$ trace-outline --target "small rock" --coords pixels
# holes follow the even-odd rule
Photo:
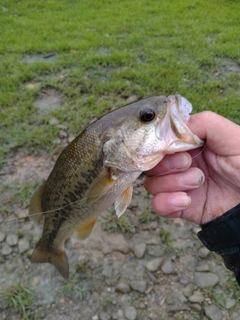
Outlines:
[[[12,253],[12,250],[10,246],[6,243],[4,243],[2,247],[2,255],[5,256],[6,256]]]
[[[125,254],[129,253],[130,249],[129,243],[127,242],[122,234],[118,234],[113,237],[115,238],[111,238],[111,243],[109,243],[109,244],[113,251],[117,251],[121,252]]]
[[[5,238],[5,234],[4,233],[0,231],[0,242],[3,242]]]
[[[144,280],[133,280],[135,281],[131,281],[130,284],[131,288],[136,291],[140,291],[138,292],[143,293],[146,291],[147,286],[147,282]]]
[[[126,319],[131,320],[135,320],[137,317],[137,310],[134,308],[136,307],[130,306],[126,308],[125,311],[125,315]]]
[[[174,262],[173,264],[172,260],[168,259],[166,259],[163,263],[161,268],[164,273],[167,274],[175,273]]]
[[[200,248],[198,252],[199,256],[199,257],[204,258],[206,258],[210,253],[210,251],[205,247],[201,247],[203,248]]]
[[[59,138],[57,138],[53,140],[53,144],[57,145],[60,144],[61,144],[61,139]]]
[[[111,318],[111,317],[108,313],[104,312],[103,312],[99,315],[100,319],[101,320],[110,320]]]
[[[49,120],[49,124],[52,125],[58,125],[59,124],[59,120],[55,117],[53,117]]]
[[[127,98],[127,103],[133,103],[133,102],[138,100],[138,96],[136,95],[132,95]]]
[[[199,292],[197,291],[193,293],[193,295],[188,298],[189,301],[195,303],[202,303],[204,300],[204,296]]]
[[[142,225],[142,229],[145,230],[153,230],[157,228],[159,224],[158,221],[150,221],[149,223],[143,224]]]
[[[157,271],[161,265],[163,261],[163,258],[158,258],[154,259],[150,261],[146,264],[146,269],[147,267],[148,271],[153,272]]]
[[[230,309],[235,306],[236,302],[236,299],[230,299],[230,298],[226,300],[226,309]]]
[[[107,265],[104,265],[102,275],[106,277],[112,277],[112,271],[113,271],[111,266]]]
[[[18,242],[18,236],[15,234],[10,234],[6,237],[6,241],[9,246],[15,246]]]
[[[20,253],[23,253],[29,249],[29,242],[24,238],[23,238],[19,240],[18,244],[18,248]]]
[[[196,269],[196,271],[201,272],[209,272],[211,269],[209,264],[207,263],[200,266],[197,266]]]
[[[72,135],[70,135],[68,138],[68,143],[70,143],[76,138]]]
[[[94,315],[92,318],[92,320],[99,320],[99,319],[98,315]]]
[[[146,244],[144,243],[140,243],[135,245],[132,247],[132,249],[136,257],[139,259],[143,257],[146,250]]]
[[[58,134],[60,139],[68,138],[66,137],[68,136],[67,132],[61,130],[61,132],[60,130]]]
[[[117,291],[122,293],[126,293],[130,292],[130,286],[124,281],[122,281],[120,280],[117,285],[116,288]]]
[[[204,310],[207,317],[211,320],[216,320],[223,319],[222,316],[221,310],[215,305],[211,304],[213,305],[208,305],[204,306]]]
[[[194,310],[198,311],[199,313],[202,309],[202,306],[201,305],[197,303],[193,303],[193,305],[192,303],[190,307]]]
[[[207,273],[200,272],[196,272],[194,276],[195,280],[196,283],[198,287],[203,288],[210,287],[214,287],[219,281],[219,277],[216,275],[209,272]]]

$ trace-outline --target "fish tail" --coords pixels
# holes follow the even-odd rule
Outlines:
[[[41,263],[51,263],[59,272],[64,278],[68,279],[69,275],[69,268],[67,256],[64,250],[60,250],[50,251],[43,247],[39,244],[37,244],[32,254],[31,259],[32,262]]]

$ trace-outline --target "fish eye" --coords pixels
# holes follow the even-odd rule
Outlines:
[[[140,113],[140,120],[143,122],[151,122],[155,117],[155,112],[154,110],[150,108],[147,108],[143,110]]]

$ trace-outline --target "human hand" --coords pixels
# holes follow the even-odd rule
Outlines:
[[[154,168],[147,172],[147,176],[144,183],[146,190],[153,195],[152,204],[154,211],[162,216],[172,218],[179,217],[200,224],[206,223],[218,217],[239,203],[240,203],[240,126],[213,112],[207,111],[198,114],[192,115],[188,124],[190,129],[201,139],[207,141],[203,147],[187,152],[183,152],[165,156],[163,160]]]

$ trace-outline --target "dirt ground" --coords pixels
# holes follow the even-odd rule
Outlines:
[[[2,209],[0,220],[6,220],[0,224],[0,289],[1,293],[0,308],[0,319],[50,319],[67,320],[73,319],[92,320],[177,319],[210,319],[214,320],[225,319],[234,320],[239,319],[238,289],[230,272],[226,270],[220,257],[214,255],[204,248],[197,237],[198,227],[179,219],[169,220],[160,219],[151,211],[150,196],[143,190],[143,176],[136,181],[132,202],[125,214],[128,227],[116,228],[117,222],[107,211],[103,213],[89,239],[81,244],[74,235],[66,244],[70,268],[70,280],[64,280],[51,264],[32,264],[29,259],[32,251],[41,234],[42,225],[37,225],[28,218],[28,205],[20,205],[17,199],[11,197],[11,188],[28,184],[41,183],[41,180],[46,179],[54,163],[52,159],[19,154],[1,171]],[[32,294],[27,293],[28,288]]]

